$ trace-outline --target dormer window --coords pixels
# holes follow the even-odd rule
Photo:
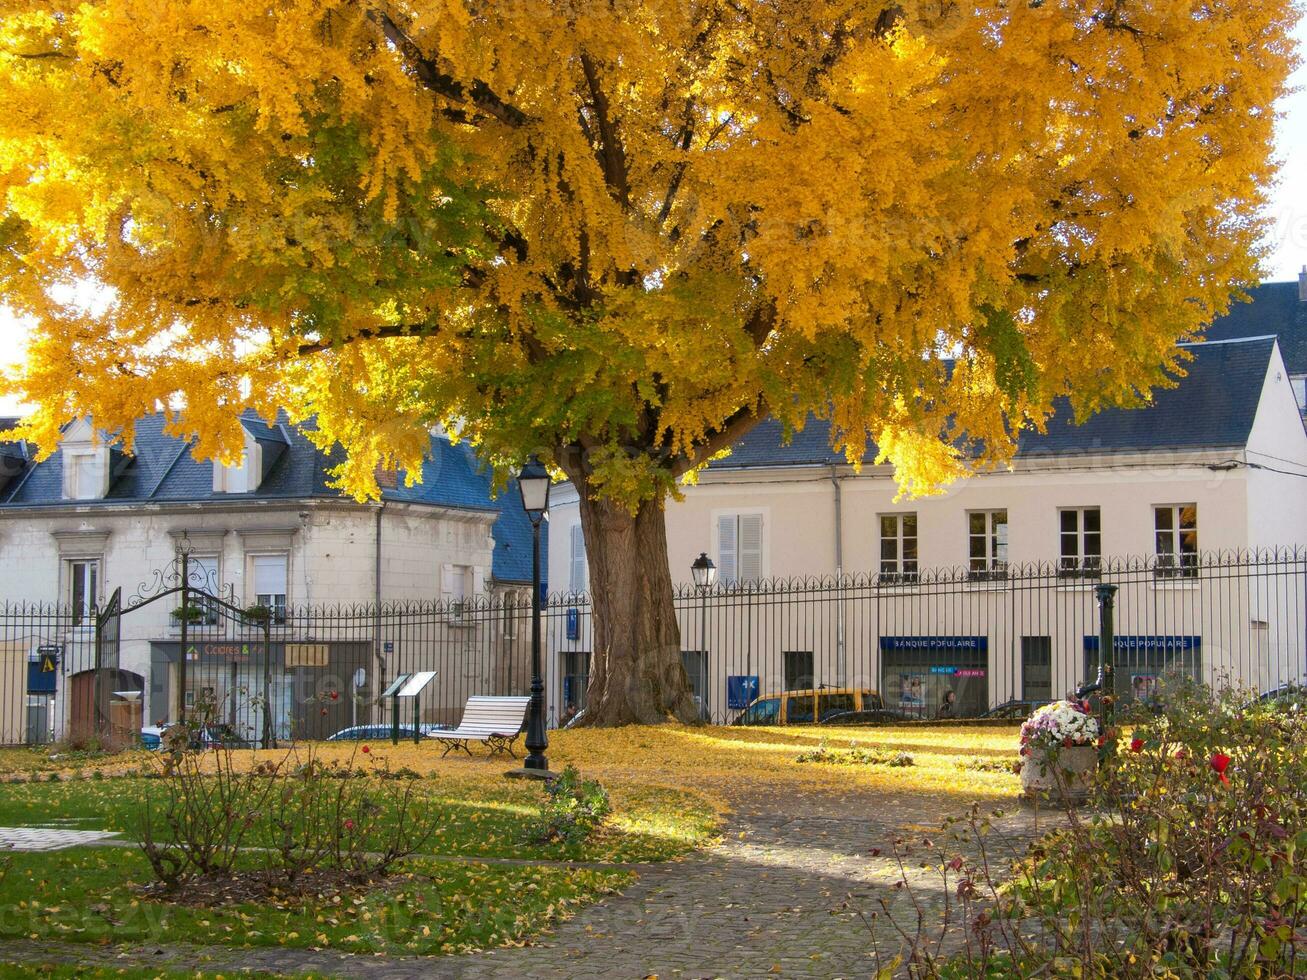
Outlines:
[[[81,418],[65,431],[61,447],[63,476],[62,497],[67,500],[102,500],[108,493],[113,463],[111,449],[102,435],[98,437],[90,421]]]
[[[240,459],[236,464],[228,466],[216,461],[213,465],[213,493],[243,494],[255,492],[260,488],[265,478],[289,446],[284,433],[277,427],[269,426],[253,418],[241,418],[244,435],[244,444]]]
[[[262,474],[262,451],[257,441],[247,434],[245,447],[237,464],[229,466],[215,460],[213,470],[213,492],[218,493],[249,493],[258,489]]]

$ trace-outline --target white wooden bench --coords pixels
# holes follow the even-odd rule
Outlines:
[[[511,746],[521,733],[531,699],[527,696],[471,696],[467,700],[461,722],[455,730],[431,732],[430,737],[446,743],[442,758],[454,749],[461,748],[470,755],[469,742],[485,742],[492,755],[505,752],[516,758]]]

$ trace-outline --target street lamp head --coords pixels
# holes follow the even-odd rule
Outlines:
[[[715,581],[717,570],[715,564],[705,553],[701,553],[697,559],[693,562],[691,567],[694,584],[697,588],[703,589],[711,586]]]
[[[538,524],[547,513],[551,480],[548,471],[534,453],[518,475],[518,484],[524,510],[533,524]]]
[[[194,552],[193,543],[189,540],[188,532],[184,531],[176,541],[176,551],[179,556],[189,556]]]

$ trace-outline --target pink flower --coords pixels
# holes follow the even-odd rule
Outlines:
[[[350,819],[346,819],[343,823],[344,828],[348,831],[352,831],[354,828],[354,822]]]

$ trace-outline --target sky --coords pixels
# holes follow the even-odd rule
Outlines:
[[[1284,99],[1278,107],[1282,114],[1277,126],[1277,154],[1281,164],[1280,181],[1273,195],[1268,214],[1271,221],[1267,244],[1271,249],[1264,268],[1266,281],[1284,281],[1296,278],[1299,270],[1307,268],[1307,63],[1292,77],[1291,86],[1301,89]],[[0,371],[20,361],[30,326],[15,319],[4,307],[0,305]],[[21,414],[25,407],[12,398],[0,395],[0,415]],[[1299,50],[1307,62],[1307,18],[1296,31]]]

